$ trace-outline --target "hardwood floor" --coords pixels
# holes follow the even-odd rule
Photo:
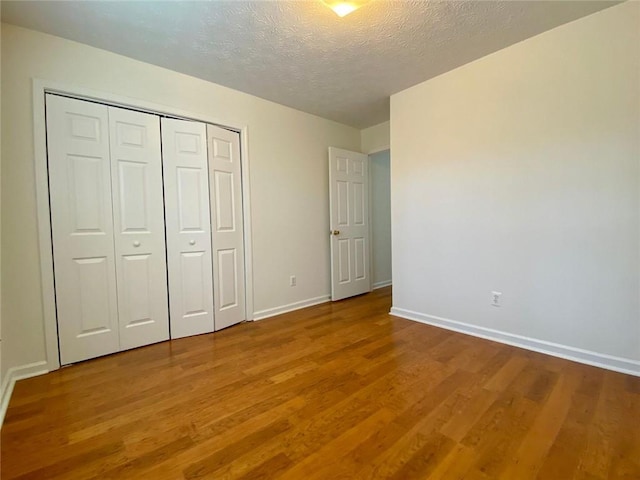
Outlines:
[[[640,479],[640,379],[522,350],[389,316],[390,288],[334,304],[329,303],[259,322],[242,324],[219,333],[177,340],[89,361],[17,383],[1,434],[2,478],[39,479],[227,479],[497,479]]]

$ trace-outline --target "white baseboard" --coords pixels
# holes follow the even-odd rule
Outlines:
[[[26,365],[10,368],[7,372],[5,377],[2,383],[0,395],[0,426],[2,425],[16,381],[32,377],[43,374],[48,373],[47,364],[46,360]]]
[[[327,294],[317,297],[296,302],[289,304],[254,312],[253,320],[261,320],[281,314],[297,310],[311,306],[316,305],[330,301],[331,296]]]
[[[589,365],[636,376],[640,376],[640,361],[600,353],[536,339],[478,326],[400,308],[392,307],[390,314],[407,319],[434,326],[510,345],[545,354],[570,360]]]
[[[373,283],[372,287],[372,291],[373,290],[386,287],[392,285],[392,280],[384,280],[386,281],[381,281]]]

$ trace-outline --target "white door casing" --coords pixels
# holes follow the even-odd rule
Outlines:
[[[215,329],[219,330],[246,320],[245,302],[244,249],[240,145],[240,137],[238,133],[207,124],[212,239],[213,275],[215,315]]]
[[[119,351],[118,318],[113,233],[108,107],[69,98],[46,95],[49,180],[56,296],[61,363],[67,364]]]
[[[118,313],[120,328],[120,351],[169,339],[164,214],[160,122],[159,116],[108,106],[110,133],[111,171],[113,198],[113,210],[118,302]]]
[[[331,296],[334,301],[371,291],[370,262],[369,197],[368,157],[360,153],[329,147],[330,216],[331,254]]]
[[[163,118],[161,120],[165,198],[165,209],[171,338],[177,338],[214,331],[214,321],[209,200],[206,125],[202,123]]]

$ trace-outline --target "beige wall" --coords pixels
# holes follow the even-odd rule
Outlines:
[[[361,130],[361,151],[368,154],[388,149],[390,145],[390,122],[389,121]]]
[[[253,243],[254,310],[259,311],[329,294],[329,242],[327,146],[357,150],[360,146],[360,131],[352,128],[204,81],[87,46],[9,25],[2,26],[2,176],[1,180],[2,232],[2,269],[3,369],[44,360],[43,306],[41,300],[34,179],[32,109],[32,77],[49,80],[169,106],[232,124],[248,126],[251,183]],[[289,275],[297,275],[297,287],[289,287]]]
[[[640,371],[640,2],[626,2],[547,32],[411,88],[391,97],[391,118],[394,311],[418,319],[614,366]],[[502,308],[489,305],[493,290],[502,292]]]

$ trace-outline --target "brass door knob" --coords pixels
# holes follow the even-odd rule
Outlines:
[[[338,230],[332,230],[331,233],[333,235],[339,235],[340,233],[340,231]]]

